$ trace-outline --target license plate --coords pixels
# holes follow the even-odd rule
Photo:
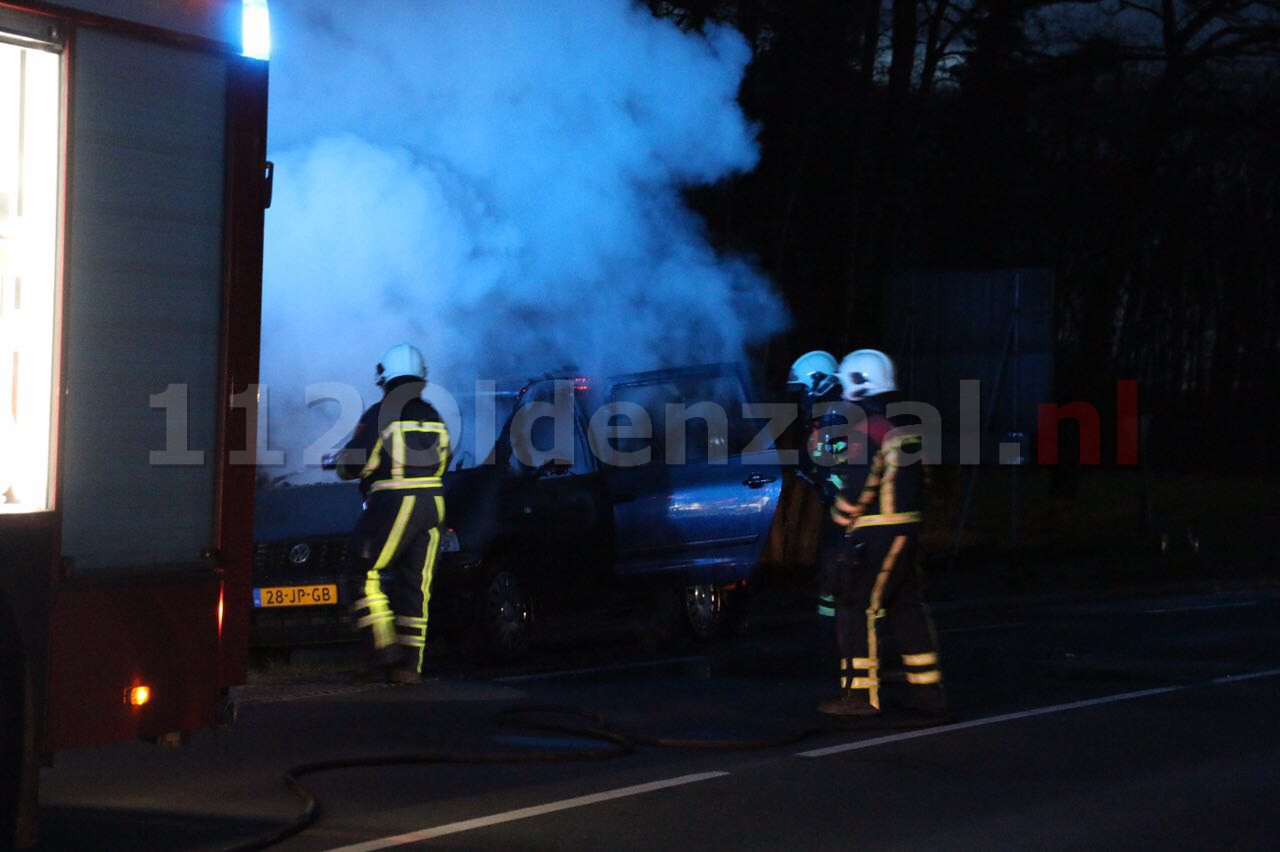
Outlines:
[[[254,608],[326,605],[338,603],[337,584],[320,584],[279,587],[255,588],[253,592]]]

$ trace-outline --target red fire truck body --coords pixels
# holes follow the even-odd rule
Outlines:
[[[0,0],[0,758],[0,847],[11,835],[30,843],[40,760],[60,750],[132,738],[165,737],[218,723],[230,688],[245,679],[252,556],[253,445],[256,402],[264,209],[269,202],[270,166],[266,161],[267,64],[249,24],[266,10],[264,0],[91,0]]]

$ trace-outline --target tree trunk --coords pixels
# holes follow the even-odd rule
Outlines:
[[[914,69],[916,48],[916,21],[915,0],[892,0],[892,48],[889,75],[889,94],[892,102],[897,105],[908,95]]]

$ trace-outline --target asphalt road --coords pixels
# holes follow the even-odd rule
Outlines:
[[[289,822],[302,805],[280,780],[289,767],[320,760],[367,757],[418,762],[317,772],[301,779],[323,808],[316,823],[278,847],[289,850],[415,848],[494,850],[919,849],[1275,849],[1280,831],[1280,591],[1257,590],[1187,596],[1134,598],[1064,604],[953,606],[936,613],[954,715],[949,724],[915,728],[911,718],[890,716],[877,728],[835,730],[813,707],[832,690],[805,618],[766,620],[736,639],[711,648],[657,654],[621,640],[592,651],[557,648],[518,672],[443,667],[443,677],[420,687],[361,687],[332,672],[243,690],[240,719],[231,731],[202,734],[180,750],[131,743],[64,754],[42,776],[42,850],[217,849],[270,832]],[[576,733],[513,727],[498,712],[537,705],[580,708],[520,718],[629,733],[635,739],[685,740],[684,748],[640,744],[626,756],[598,757],[605,744]],[[689,748],[690,739],[774,743],[760,748]],[[496,756],[536,762],[495,763]]]

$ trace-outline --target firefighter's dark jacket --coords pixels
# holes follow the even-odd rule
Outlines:
[[[371,406],[362,416],[351,438],[339,456],[336,467],[339,478],[348,480],[359,478],[362,492],[366,494],[379,491],[411,489],[442,492],[442,478],[448,460],[448,434],[442,419],[434,407],[419,396],[424,385],[421,381],[403,377],[388,381],[383,400]]]
[[[854,426],[844,457],[829,470],[828,479],[835,491],[830,510],[831,518],[850,536],[879,527],[895,527],[901,529],[917,529],[923,518],[925,477],[924,463],[920,455],[923,439],[909,424],[885,416],[881,405],[863,404],[867,418]]]
[[[796,472],[799,477],[813,486],[824,505],[829,508],[833,501],[837,488],[830,482],[831,464],[842,448],[838,437],[834,437],[831,433],[844,423],[844,418],[834,413],[821,414],[830,404],[839,402],[840,388],[838,384],[821,396],[805,394],[799,400],[800,422],[806,431],[800,439],[803,445]]]

